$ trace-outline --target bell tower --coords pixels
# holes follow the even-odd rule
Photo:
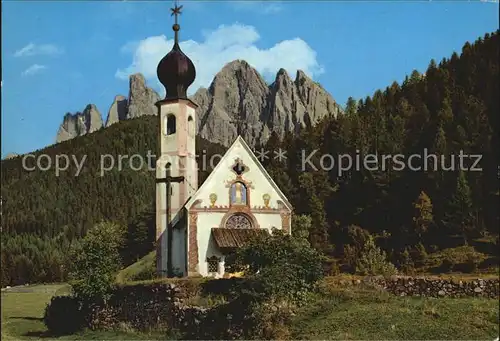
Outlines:
[[[184,216],[183,206],[198,188],[196,153],[195,143],[196,131],[196,119],[195,110],[198,106],[187,98],[187,89],[195,81],[196,71],[193,62],[181,51],[178,38],[180,27],[177,21],[182,8],[176,4],[171,10],[176,22],[173,26],[174,36],[174,44],[172,50],[162,58],[157,67],[157,77],[166,89],[166,98],[157,102],[159,124],[158,141],[159,151],[156,164],[156,238],[158,246],[157,251],[157,270],[160,275],[166,275],[170,267],[178,268],[184,262],[185,254],[183,237],[176,234],[178,230],[172,226],[187,221]],[[167,195],[167,187],[171,188]]]

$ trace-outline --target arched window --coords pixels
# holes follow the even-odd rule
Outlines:
[[[188,135],[190,136],[194,136],[195,134],[195,130],[193,117],[191,116],[189,116],[188,119]]]
[[[226,222],[225,227],[228,228],[244,229],[248,229],[252,228],[252,224],[251,221],[246,215],[237,213],[229,217]]]
[[[171,114],[168,114],[166,120],[165,128],[166,130],[166,135],[170,135],[175,133],[176,131],[176,119],[175,115]]]
[[[245,185],[241,182],[235,182],[235,183],[231,185],[231,204],[234,205],[246,205],[247,203],[247,189]]]

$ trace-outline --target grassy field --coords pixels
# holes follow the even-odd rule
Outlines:
[[[61,295],[69,292],[68,286],[63,284],[57,284],[53,285],[43,285],[17,288],[13,288],[8,292],[2,292],[1,296],[2,340],[27,340],[54,339],[47,332],[43,320],[44,309],[53,295]],[[129,332],[99,332],[85,331],[77,334],[57,338],[57,340],[165,340],[165,334],[144,334]]]
[[[460,340],[494,340],[499,334],[499,306],[497,300],[472,298],[468,299],[443,299],[399,297],[371,290],[355,289],[333,289],[328,292],[316,297],[312,302],[300,310],[294,319],[291,330],[293,338],[306,340],[321,339],[366,340],[443,340],[447,339]]]
[[[119,283],[123,283],[138,280],[143,280],[151,277],[155,270],[155,263],[156,251],[153,251],[148,254],[136,262],[125,268],[120,271],[117,276],[116,281]]]
[[[360,288],[350,289],[327,286],[320,295],[314,296],[312,301],[298,312],[290,328],[294,339],[332,339],[371,340],[375,339],[396,340],[438,339],[471,340],[494,340],[498,335],[499,308],[497,300],[476,298],[464,299],[444,299],[396,297],[382,292]],[[42,320],[45,307],[53,295],[68,293],[68,287],[64,285],[45,285],[19,289],[13,288],[11,292],[2,292],[2,340],[32,340],[49,337]],[[130,332],[93,332],[87,331],[78,334],[57,338],[61,340],[165,340],[167,335],[155,334],[148,335]]]

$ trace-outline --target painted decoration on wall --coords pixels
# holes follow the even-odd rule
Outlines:
[[[239,182],[236,182],[231,185],[231,204],[234,205],[246,205],[247,201],[247,192],[246,187],[243,183]]]
[[[211,193],[209,197],[210,201],[211,207],[214,207],[215,203],[217,199],[217,195],[215,193]]]
[[[263,195],[263,199],[265,208],[269,208],[270,199],[270,195],[266,193],[266,194]]]
[[[246,215],[240,214],[235,214],[231,216],[230,216],[226,222],[226,228],[244,229],[248,229],[252,228],[252,225],[250,220]]]
[[[237,158],[231,169],[232,169],[233,172],[239,176],[241,176],[241,175],[249,170],[247,166],[245,165],[241,159]]]

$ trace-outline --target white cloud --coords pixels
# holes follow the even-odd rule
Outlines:
[[[62,48],[52,44],[42,44],[38,45],[33,43],[29,43],[29,44],[18,50],[14,54],[15,57],[21,57],[39,55],[56,55],[61,54],[64,52]]]
[[[34,64],[32,65],[24,71],[22,72],[22,76],[31,76],[36,74],[40,72],[45,69],[46,69],[46,66],[37,64]]]
[[[254,27],[237,24],[227,26],[221,25],[216,30],[209,32],[204,32],[204,41],[200,42],[189,40],[180,43],[182,51],[188,55],[196,66],[197,74],[195,82],[190,88],[191,94],[201,86],[208,87],[216,73],[226,64],[237,59],[242,59],[246,61],[266,78],[273,77],[280,68],[285,68],[293,78],[298,69],[302,70],[311,77],[317,76],[323,72],[323,68],[318,63],[316,53],[306,42],[299,38],[284,40],[267,49],[259,48],[256,44],[260,38],[259,34]],[[116,77],[126,80],[131,73],[142,73],[146,79],[152,80],[158,85],[156,70],[158,63],[165,54],[169,52],[173,44],[173,40],[167,40],[165,35],[149,37],[139,42],[128,43],[122,48],[122,52],[128,51],[134,46],[133,59],[131,65],[124,69],[117,70]]]

